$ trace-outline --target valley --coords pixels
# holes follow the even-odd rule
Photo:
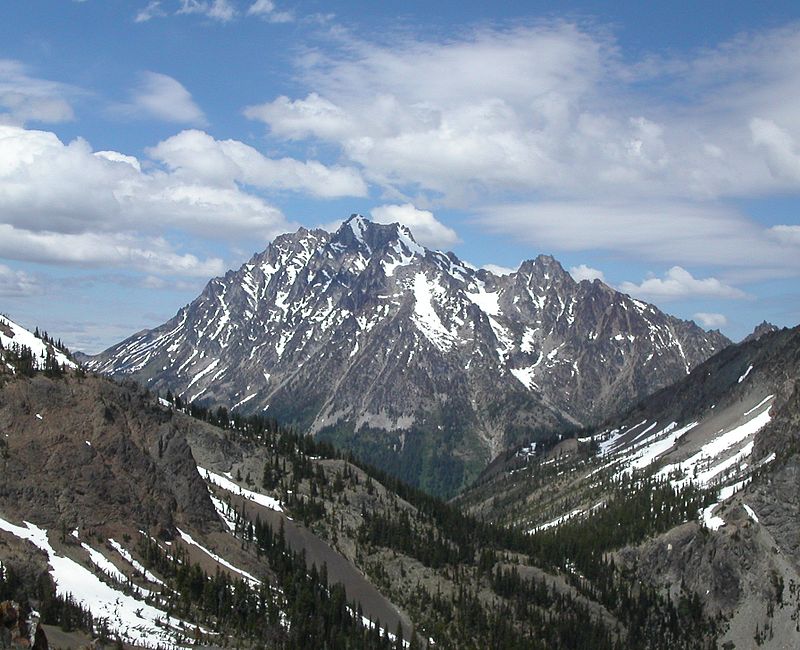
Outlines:
[[[532,648],[569,647],[713,647],[728,641],[741,648],[750,638],[775,648],[796,633],[798,568],[794,561],[797,532],[786,525],[796,508],[791,477],[796,457],[798,331],[784,329],[723,349],[679,380],[597,427],[530,442],[500,455],[473,485],[448,505],[316,437],[293,432],[273,419],[185,401],[171,391],[160,397],[130,381],[121,383],[85,372],[65,356],[56,371],[38,360],[31,367],[5,338],[0,419],[4,434],[0,548],[4,594],[29,597],[48,624],[75,629],[93,627],[138,646],[180,647],[183,643],[295,646],[336,638],[363,647],[411,646]],[[214,584],[231,594],[211,608],[205,594]],[[42,340],[34,359],[56,354],[53,345]],[[22,328],[5,318],[6,331]]]

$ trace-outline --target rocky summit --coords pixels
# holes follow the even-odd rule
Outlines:
[[[132,376],[155,390],[243,413],[263,413],[343,446],[431,492],[450,494],[476,476],[492,458],[513,443],[560,429],[591,424],[689,373],[691,369],[730,343],[722,334],[667,315],[596,280],[576,282],[553,257],[543,255],[525,262],[513,273],[504,276],[471,266],[450,253],[430,250],[418,244],[409,230],[400,224],[380,225],[355,214],[335,232],[302,229],[279,237],[237,270],[210,281],[200,296],[160,327],[140,332],[87,361],[90,369],[119,377]]]

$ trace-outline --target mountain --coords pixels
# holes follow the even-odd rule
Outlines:
[[[797,479],[800,464],[800,328],[770,331],[743,343],[730,346],[694,369],[687,377],[641,401],[627,414],[546,450],[529,445],[496,462],[471,490],[460,496],[456,504],[472,514],[529,531],[532,538],[569,537],[578,531],[595,529],[608,519],[620,526],[637,519],[654,523],[671,494],[706,495],[674,526],[634,540],[621,539],[614,557],[616,565],[632,571],[642,581],[676,597],[681,588],[699,594],[708,613],[727,622],[719,637],[719,647],[774,647],[794,647],[797,637],[796,621],[800,602],[796,589],[783,586],[800,584],[800,504]],[[638,505],[629,496],[638,493],[644,495]]]
[[[241,267],[209,282],[200,296],[164,325],[135,335],[88,361],[88,368],[117,377],[133,377],[155,390],[173,392],[186,401],[201,401],[244,413],[264,413],[356,451],[359,455],[434,493],[450,494],[476,476],[490,460],[513,443],[531,435],[591,423],[677,379],[730,342],[723,336],[667,315],[596,280],[577,282],[549,255],[524,262],[515,273],[501,276],[471,267],[452,254],[429,250],[417,244],[409,230],[397,224],[379,225],[354,214],[333,234],[319,230],[283,235]]]
[[[18,371],[16,354],[0,348],[0,607],[0,643],[7,641],[6,630],[23,620],[36,632],[37,648],[56,647],[178,647],[417,649],[424,647],[538,650],[575,647],[653,649],[713,647],[717,622],[704,615],[702,603],[682,606],[690,591],[666,600],[630,573],[619,571],[599,553],[576,560],[571,570],[562,570],[568,546],[541,547],[537,538],[470,518],[445,503],[368,466],[352,462],[327,445],[289,431],[270,419],[182,405],[157,397],[132,381],[117,382],[79,369]],[[609,539],[592,531],[591,539],[607,545]],[[24,646],[18,625],[10,634]]]

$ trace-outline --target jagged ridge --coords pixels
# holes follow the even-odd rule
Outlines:
[[[446,494],[473,478],[487,462],[514,441],[558,427],[590,423],[688,373],[690,369],[729,343],[723,335],[666,315],[597,281],[576,283],[554,258],[545,255],[523,263],[517,272],[502,277],[470,266],[451,254],[422,248],[404,226],[375,224],[355,214],[334,233],[304,230],[282,236],[240,268],[210,282],[199,297],[161,327],[139,333],[90,360],[89,368],[114,375],[131,375],[155,388],[249,413],[261,411],[351,447],[416,484]]]

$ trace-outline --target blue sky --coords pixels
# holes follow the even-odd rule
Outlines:
[[[675,314],[740,339],[764,318],[785,327],[800,323],[800,8],[796,2],[338,2],[270,0],[31,0],[4,3],[0,11],[0,310],[27,325],[45,327],[76,348],[94,353],[140,329],[159,325],[197,295],[209,278],[239,266],[277,234],[303,226],[331,227],[353,212],[407,223],[426,246],[454,251],[472,264],[511,268],[540,253],[553,254],[576,278],[597,278]]]

